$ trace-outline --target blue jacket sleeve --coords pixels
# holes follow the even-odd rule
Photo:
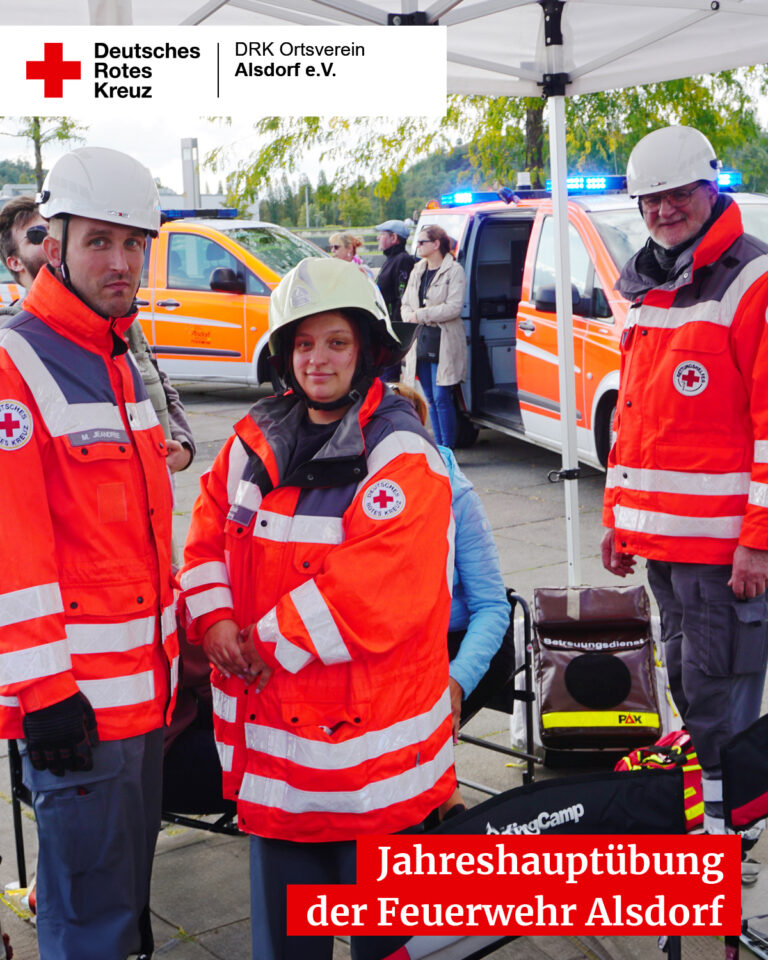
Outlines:
[[[465,698],[471,693],[487,670],[489,663],[501,644],[509,623],[510,610],[501,571],[498,553],[487,517],[479,497],[449,451],[441,447],[441,452],[448,463],[452,489],[452,505],[455,523],[455,577],[450,629],[467,629],[458,653],[450,665],[450,675],[461,687]]]

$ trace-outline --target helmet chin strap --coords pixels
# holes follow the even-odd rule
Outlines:
[[[66,264],[66,251],[68,238],[69,216],[64,215],[59,218],[62,220],[62,229],[60,263],[59,269],[62,277],[62,281],[67,288],[73,292],[76,292],[71,282]]]

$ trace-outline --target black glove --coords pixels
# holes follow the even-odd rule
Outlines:
[[[25,715],[23,721],[23,728],[31,764],[37,770],[50,770],[55,776],[62,776],[65,770],[84,771],[92,769],[93,764],[91,748],[99,743],[97,725],[93,709],[85,696],[79,692],[63,701]]]

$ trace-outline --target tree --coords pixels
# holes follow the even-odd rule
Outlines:
[[[405,168],[416,159],[453,148],[459,140],[467,145],[469,159],[481,179],[499,184],[514,183],[517,170],[528,169],[536,186],[544,179],[548,160],[543,101],[529,98],[450,97],[445,116],[436,123],[425,118],[264,118],[254,125],[265,144],[233,172],[233,187],[237,195],[252,200],[278,170],[294,172],[308,149],[319,150],[321,162],[333,162],[338,169],[334,182],[337,188],[345,187],[363,172],[376,177],[375,195],[385,200],[391,197]],[[571,161],[577,168],[624,169],[629,150],[641,135],[656,126],[674,122],[694,125],[707,132],[720,154],[750,142],[758,132],[755,94],[768,90],[768,67],[760,67],[570,98],[566,102],[568,125],[567,141]],[[225,159],[222,152],[213,152],[205,160],[215,167]]]
[[[65,117],[52,117],[44,118],[32,116],[15,118],[7,117],[0,117],[0,119],[15,121],[18,125],[17,131],[0,130],[3,135],[23,138],[31,141],[34,153],[34,174],[38,191],[42,189],[45,172],[43,168],[42,153],[44,145],[53,142],[83,142],[82,134],[88,129],[71,118]]]

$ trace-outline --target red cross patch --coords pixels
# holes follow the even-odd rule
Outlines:
[[[33,433],[33,421],[30,412],[24,405],[13,399],[0,400],[0,449],[13,450],[23,447],[31,438]]]
[[[399,485],[393,481],[385,479],[374,483],[366,491],[363,497],[362,506],[366,515],[375,520],[390,519],[401,513],[405,506],[406,500],[403,492]]]
[[[673,383],[678,392],[686,396],[694,396],[703,392],[708,385],[709,375],[707,370],[701,363],[694,361],[685,361],[676,367],[673,374]]]

